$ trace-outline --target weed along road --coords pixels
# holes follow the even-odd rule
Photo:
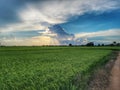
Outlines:
[[[117,60],[116,60],[111,72],[110,83],[109,88],[108,86],[107,90],[120,90],[120,53],[119,51],[119,56],[117,58]]]

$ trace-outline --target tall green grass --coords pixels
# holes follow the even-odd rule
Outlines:
[[[87,84],[88,79],[90,75],[90,73],[97,65],[105,63],[105,61],[108,59],[104,58],[111,53],[111,50],[105,49],[107,50],[101,49],[88,49],[77,47],[1,47],[0,50],[0,90],[73,90],[84,89]]]

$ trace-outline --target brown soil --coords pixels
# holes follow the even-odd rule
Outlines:
[[[90,83],[89,81],[89,86],[88,90],[120,90],[120,52],[117,58],[116,60],[116,57],[118,53],[119,52],[114,52],[112,56],[110,61],[105,65],[106,66],[95,71],[92,77],[91,78]]]
[[[116,60],[114,65],[111,71],[110,82],[108,88],[105,90],[120,90],[120,52],[119,55],[117,58],[117,60]]]

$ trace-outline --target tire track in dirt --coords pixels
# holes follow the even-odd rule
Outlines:
[[[110,82],[108,88],[105,90],[120,90],[120,51],[116,61],[115,62],[115,63],[111,71]]]

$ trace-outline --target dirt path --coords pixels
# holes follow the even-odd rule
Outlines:
[[[111,72],[110,83],[107,89],[105,90],[120,90],[120,53],[119,51],[119,56],[117,58],[117,60],[116,60]]]

